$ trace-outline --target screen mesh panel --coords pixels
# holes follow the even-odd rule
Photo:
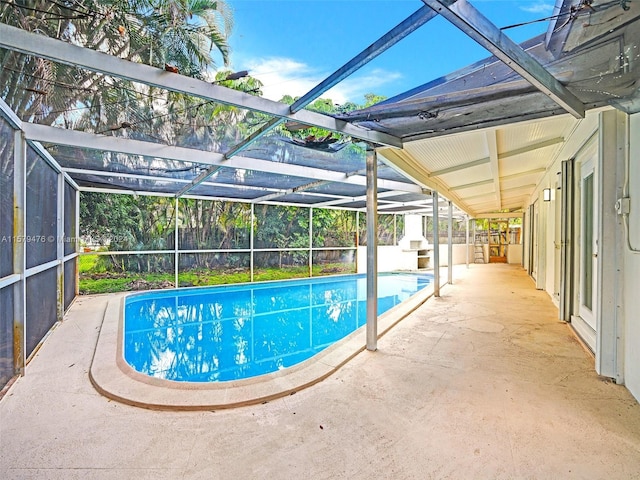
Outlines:
[[[57,187],[58,175],[49,164],[44,161],[30,146],[27,150],[26,204],[26,257],[27,269],[56,259],[57,251]]]
[[[13,207],[14,189],[14,131],[4,118],[0,116],[0,248],[0,277],[4,277],[13,273],[13,244],[12,240],[14,233],[13,225],[14,217]]]
[[[13,300],[13,292],[14,286],[8,286],[0,290],[0,387],[6,383],[14,374],[14,354],[13,343],[14,339],[13,332],[14,307]]]
[[[26,281],[26,355],[30,355],[43,337],[57,321],[57,268],[52,268],[27,278]]]

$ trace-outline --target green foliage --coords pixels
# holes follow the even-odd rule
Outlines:
[[[145,249],[148,244],[158,249],[172,249],[174,199],[91,193],[83,193],[81,199],[81,236],[105,240],[99,250],[106,251]],[[282,251],[255,252],[254,280],[272,280],[305,277],[309,275],[309,210],[304,208],[268,205],[256,205],[255,210],[255,249],[281,248]],[[189,250],[208,249],[225,250],[248,249],[252,221],[250,204],[181,198],[178,236],[180,248]],[[80,290],[83,294],[172,287],[174,282],[173,252],[163,254],[115,255],[84,255],[80,257]],[[246,282],[250,281],[249,254],[240,251],[221,253],[198,253],[180,254],[179,286],[194,286]],[[354,247],[356,212],[337,210],[314,209],[314,246]],[[314,252],[313,276],[353,272],[354,262],[341,261],[342,250]]]
[[[398,216],[393,214],[378,214],[377,219],[377,238],[379,246],[388,245],[395,245],[401,237],[404,230],[404,218],[402,215]],[[359,239],[360,245],[367,245],[366,215],[360,214],[359,231]]]
[[[122,292],[136,290],[143,290],[173,287],[174,273],[153,273],[141,274],[129,273],[122,275],[97,275],[85,272],[80,275],[79,292],[84,295]],[[179,283],[181,287],[245,283],[250,282],[250,274],[248,270],[239,271],[217,270],[190,270],[179,273]],[[308,266],[300,267],[276,268],[259,268],[254,271],[254,281],[284,280],[295,278],[304,278],[309,276]],[[332,264],[314,265],[312,273],[314,277],[318,276],[351,273],[355,273],[353,264],[336,263]]]
[[[364,94],[365,102],[362,106],[352,102],[347,102],[341,105],[335,104],[331,99],[325,98],[319,98],[306,107],[309,110],[329,115],[341,114],[356,110],[365,108],[386,99],[386,97],[370,93]],[[300,139],[313,138],[325,138],[335,136],[330,131],[316,127],[310,127],[290,132],[285,127],[281,127],[277,130],[278,134]],[[358,155],[364,155],[364,150],[359,144],[349,144],[348,148]],[[291,105],[299,98],[290,95],[285,95],[279,101]]]
[[[25,0],[20,2],[5,2],[0,5],[0,22],[107,53],[136,62],[165,68],[165,64],[186,75],[203,78],[207,70],[216,66],[211,52],[217,52],[225,66],[229,60],[228,38],[232,24],[232,16],[224,0],[85,0],[81,2],[65,2],[45,0]],[[115,109],[111,112],[103,107],[124,99],[127,91],[136,93],[138,105],[144,102],[151,106],[152,97],[129,82],[31,57],[11,51],[1,51],[0,56],[0,83],[4,99],[23,120],[38,119],[38,123],[52,124],[57,121],[70,123],[78,121],[78,105],[96,107],[90,114],[95,120],[102,119],[107,126],[133,119],[120,117],[126,108]],[[118,100],[110,96],[115,92]]]
[[[249,204],[234,202],[211,201],[196,199],[180,199],[180,211],[179,244],[181,249],[219,249],[248,248],[250,240],[251,209]]]
[[[255,205],[255,212],[256,221],[254,229],[254,248],[309,248],[309,214],[308,209],[299,207],[270,205]],[[258,267],[278,265],[281,269],[284,265],[299,265],[308,262],[308,252],[291,251],[287,252],[280,251],[278,252],[262,252],[259,256]]]
[[[340,247],[348,247],[355,246],[356,224],[356,212],[341,210],[319,209],[314,209],[313,216],[313,245],[319,247],[329,247],[333,246]]]
[[[80,209],[80,221],[81,227],[80,236],[86,239],[92,239],[99,245],[112,251],[133,250],[156,250],[165,249],[172,245],[172,233],[174,228],[174,219],[175,213],[174,202],[171,198],[144,196],[124,195],[90,192],[83,192],[81,196]]]
[[[385,100],[386,100],[387,97],[378,95],[372,93],[368,93],[364,95],[365,99],[365,104],[360,108],[366,108],[372,106]]]

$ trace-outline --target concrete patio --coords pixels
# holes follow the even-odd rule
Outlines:
[[[108,296],[80,297],[28,366],[26,375],[18,380],[0,402],[0,479],[312,479],[627,479],[640,478],[640,406],[625,388],[595,374],[592,358],[578,342],[567,324],[557,321],[557,311],[545,292],[535,290],[533,282],[520,267],[492,264],[455,270],[454,285],[443,287],[441,298],[432,298],[380,339],[378,352],[363,352],[326,380],[292,395],[257,406],[202,412],[167,412],[146,410],[117,403],[99,395],[88,380],[88,373]]]

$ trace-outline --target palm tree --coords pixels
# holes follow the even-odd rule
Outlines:
[[[184,74],[199,77],[204,76],[207,69],[217,66],[212,54],[219,54],[224,64],[228,64],[229,52],[227,41],[233,19],[225,2],[210,0],[73,0],[9,0],[0,4],[0,21],[17,27],[118,56],[122,58],[163,68],[168,65]],[[117,99],[126,105],[128,100],[136,104],[140,100],[139,89],[124,81],[10,51],[2,51],[0,55],[0,83],[5,100],[23,120],[49,124],[76,121],[78,114],[69,112],[95,109],[92,113],[96,118],[104,117],[104,106]],[[147,94],[147,102],[152,101]]]

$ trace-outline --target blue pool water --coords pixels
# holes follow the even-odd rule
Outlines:
[[[124,321],[124,359],[137,371],[155,377],[177,381],[202,382],[215,382],[241,379],[273,372],[302,362],[344,337],[366,323],[366,277],[362,275],[341,276],[163,291],[132,295],[126,299]],[[378,285],[378,315],[405,300],[432,282],[431,274],[379,274]]]

